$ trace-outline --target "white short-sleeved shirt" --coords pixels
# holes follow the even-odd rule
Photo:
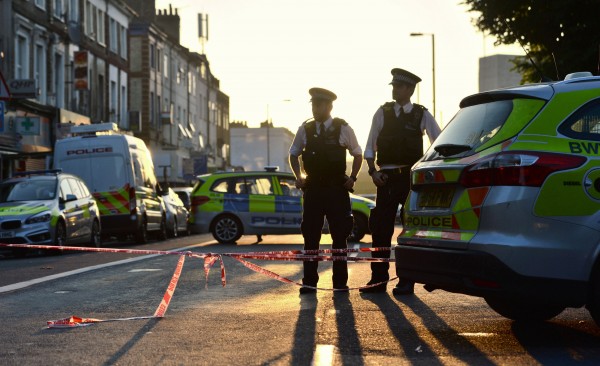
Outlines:
[[[364,153],[364,159],[374,159],[377,148],[377,141],[379,134],[383,127],[384,123],[384,113],[382,107],[378,108],[373,117],[372,123]],[[420,126],[422,133],[427,133],[430,143],[433,143],[440,134],[441,130],[434,118],[428,110],[424,110],[424,111]],[[414,106],[410,102],[402,106],[396,102],[394,104],[394,110],[397,117],[400,112],[400,108],[403,108],[404,113],[410,113]],[[385,169],[402,167],[402,165],[387,164],[380,167],[381,169]]]
[[[362,151],[355,134],[352,128],[348,125],[342,125],[341,128],[339,141],[340,145],[345,147],[349,151],[352,156],[362,156]],[[305,127],[306,123],[303,123],[299,128],[290,147],[289,154],[297,157],[301,155],[306,145],[306,134]],[[330,130],[333,120],[330,116],[323,124],[326,130]],[[318,132],[320,122],[316,122]]]

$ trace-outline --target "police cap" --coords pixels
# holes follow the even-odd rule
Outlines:
[[[316,87],[309,89],[309,93],[311,96],[311,101],[322,100],[331,102],[337,99],[337,95],[334,93],[328,90],[321,88]]]
[[[415,86],[422,79],[412,73],[403,69],[397,68],[390,70],[393,78],[390,84],[403,83],[410,84],[408,85]]]

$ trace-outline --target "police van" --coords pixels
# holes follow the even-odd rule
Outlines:
[[[90,125],[74,126],[70,130],[73,136],[56,141],[53,163],[55,168],[81,177],[90,189],[100,209],[103,236],[115,236],[121,240],[132,235],[138,243],[147,243],[150,232],[155,232],[160,239],[166,238],[166,222],[164,204],[160,196],[162,192],[155,175],[151,155],[143,140],[121,132],[114,123],[102,123]]]

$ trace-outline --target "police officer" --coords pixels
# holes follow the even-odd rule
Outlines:
[[[423,106],[411,103],[410,99],[414,92],[416,84],[421,81],[419,77],[403,69],[395,68],[391,72],[393,77],[392,82],[392,96],[395,101],[386,103],[376,110],[374,115],[364,155],[369,168],[368,172],[377,188],[376,207],[372,210],[369,220],[369,227],[372,234],[372,247],[390,247],[399,203],[404,205],[410,190],[410,167],[423,156],[423,133],[426,132],[431,143],[440,135],[440,128],[432,115]],[[371,266],[372,274],[368,285],[389,281],[389,262],[372,262]],[[414,282],[401,279],[392,292],[396,295],[414,293]],[[386,292],[386,282],[375,286],[362,288],[360,292]],[[372,257],[389,258],[390,251],[372,252]],[[378,170],[375,165],[375,156],[377,160]],[[403,217],[404,206],[402,207],[402,221]]]
[[[299,127],[289,151],[289,161],[296,178],[296,186],[304,191],[303,214],[301,226],[305,250],[318,250],[325,217],[333,240],[332,249],[347,249],[347,239],[353,227],[353,220],[349,192],[353,187],[362,163],[362,150],[352,129],[344,120],[331,117],[333,102],[337,97],[333,92],[320,88],[312,88],[308,91],[311,97],[313,119],[305,122]],[[304,270],[303,285],[300,289],[300,294],[315,293],[318,279],[318,261],[303,261]],[[333,289],[347,292],[347,262],[343,260],[333,261]],[[352,167],[350,176],[346,176],[346,149],[353,157]],[[299,160],[301,155],[306,178],[303,177]],[[342,253],[337,255],[346,256]]]

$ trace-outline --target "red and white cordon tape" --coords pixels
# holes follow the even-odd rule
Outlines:
[[[150,255],[180,255],[176,268],[160,303],[152,316],[131,317],[127,318],[105,319],[86,318],[75,316],[47,322],[47,328],[67,328],[87,326],[97,323],[106,322],[163,318],[168,308],[181,274],[186,257],[192,257],[204,259],[203,268],[207,287],[210,269],[218,260],[220,263],[222,287],[226,287],[226,272],[222,257],[229,257],[236,260],[249,269],[284,283],[294,284],[300,286],[323,290],[338,291],[334,289],[311,287],[289,279],[250,262],[245,259],[292,261],[336,261],[340,260],[357,262],[361,261],[368,262],[392,262],[396,260],[389,258],[381,258],[334,256],[325,256],[321,254],[343,254],[348,253],[388,251],[392,248],[327,249],[255,252],[241,253],[195,253],[191,252],[129,249],[80,247],[16,244],[6,244],[0,243],[0,247],[51,250],[99,252]],[[361,287],[364,288],[373,287],[397,279],[395,276],[390,280]]]

